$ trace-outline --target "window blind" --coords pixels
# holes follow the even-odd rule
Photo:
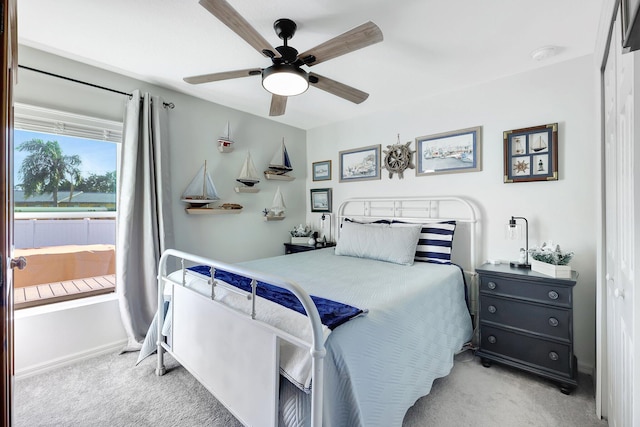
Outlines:
[[[103,119],[56,110],[24,104],[16,103],[14,106],[14,126],[16,129],[71,136],[95,140],[100,140],[114,142],[122,142],[122,123],[120,122]]]

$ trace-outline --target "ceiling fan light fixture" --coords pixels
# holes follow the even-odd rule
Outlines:
[[[277,64],[262,70],[262,86],[268,91],[273,94],[283,96],[295,96],[303,93],[309,88],[309,77],[307,72],[296,66],[289,64]]]

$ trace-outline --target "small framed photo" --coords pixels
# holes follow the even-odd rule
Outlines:
[[[321,189],[310,189],[311,212],[319,212],[330,213],[332,208],[332,188],[323,188]]]
[[[416,138],[416,145],[417,161],[416,176],[424,176],[438,174],[481,171],[481,126],[464,129]]]
[[[325,161],[321,161],[312,163],[312,171],[313,181],[322,181],[331,180],[332,176],[331,160],[327,160]]]
[[[507,131],[503,132],[504,156],[504,183],[558,180],[558,123],[544,125]]]
[[[340,169],[340,182],[345,182],[381,179],[380,166],[380,162],[381,144],[350,150],[339,151]]]

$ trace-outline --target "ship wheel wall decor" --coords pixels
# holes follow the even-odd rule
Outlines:
[[[382,167],[389,172],[389,178],[391,179],[394,173],[397,173],[399,179],[403,179],[403,173],[407,168],[414,169],[415,165],[413,162],[413,155],[415,151],[410,150],[409,146],[411,142],[404,144],[399,143],[399,135],[398,138],[398,144],[386,146],[388,150],[383,150],[385,157]]]

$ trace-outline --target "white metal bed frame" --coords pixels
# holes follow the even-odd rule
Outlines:
[[[164,283],[173,283],[171,298],[172,322],[172,344],[168,344],[162,340],[162,320],[157,322],[157,376],[165,373],[163,352],[167,351],[188,370],[235,416],[245,425],[263,425],[276,426],[278,421],[279,353],[278,340],[286,340],[296,345],[309,348],[312,359],[313,388],[311,394],[311,407],[312,427],[322,426],[323,372],[323,360],[325,353],[321,321],[317,310],[309,295],[296,283],[274,276],[255,272],[239,266],[209,259],[177,250],[169,249],[162,254],[159,264],[158,287],[158,319],[164,319]],[[256,285],[258,280],[287,289],[299,299],[307,313],[312,332],[312,342],[308,343],[255,318]],[[244,293],[211,278],[212,294],[209,298],[185,288],[185,261],[210,266],[212,275],[217,268],[251,279],[252,293],[245,296],[252,303],[251,316],[215,301],[215,288],[220,285],[234,292]],[[167,261],[172,257],[180,259],[182,264],[183,279],[180,283],[167,277]]]
[[[397,219],[402,221],[419,223],[428,222],[436,222],[450,220],[455,220],[459,223],[470,224],[470,247],[469,268],[474,268],[476,261],[476,225],[478,221],[476,209],[470,201],[461,197],[453,196],[435,196],[431,197],[389,197],[367,198],[352,198],[345,200],[338,208],[338,236],[340,229],[340,225],[345,218],[359,217],[367,220],[388,219]],[[458,207],[456,215],[447,216],[440,213],[447,208],[443,204]],[[464,209],[465,216],[460,215],[460,206]]]
[[[457,226],[455,235],[460,235],[460,224],[466,225],[468,229],[463,231],[467,234],[461,240],[469,242],[468,255],[465,259],[458,260],[469,279],[469,288],[470,310],[473,315],[477,312],[477,289],[475,268],[477,264],[477,234],[478,214],[474,205],[467,199],[457,196],[424,196],[420,197],[397,197],[351,198],[344,201],[339,207],[337,213],[336,236],[339,236],[342,222],[348,218],[355,218],[366,221],[373,221],[383,219],[395,219],[412,223],[424,223],[456,220]],[[462,252],[459,247],[455,252]]]
[[[276,426],[278,422],[279,368],[279,340],[285,340],[309,350],[312,361],[311,427],[322,427],[324,345],[321,321],[317,310],[310,297],[297,283],[275,276],[176,250],[170,249],[162,253],[158,270],[157,375],[163,375],[166,371],[164,364],[164,351],[168,352],[200,381],[229,411],[245,425],[263,425]],[[460,197],[443,196],[439,197],[354,198],[346,200],[339,206],[337,228],[346,217],[366,220],[395,219],[411,222],[434,222],[453,219],[470,225],[470,273],[475,274],[477,212],[470,202]],[[307,313],[313,338],[310,343],[255,318],[256,281],[263,281],[289,290],[299,299]],[[252,293],[247,293],[210,278],[211,296],[206,297],[185,287],[185,261],[210,266],[212,278],[215,270],[220,269],[251,279]],[[243,294],[251,304],[250,316],[215,300],[215,289],[219,286]],[[164,314],[164,283],[173,283],[171,292],[172,344],[165,343],[162,333]],[[167,261],[172,258],[181,259],[182,282],[167,277]],[[440,215],[444,204],[453,204],[458,212],[455,216]]]

